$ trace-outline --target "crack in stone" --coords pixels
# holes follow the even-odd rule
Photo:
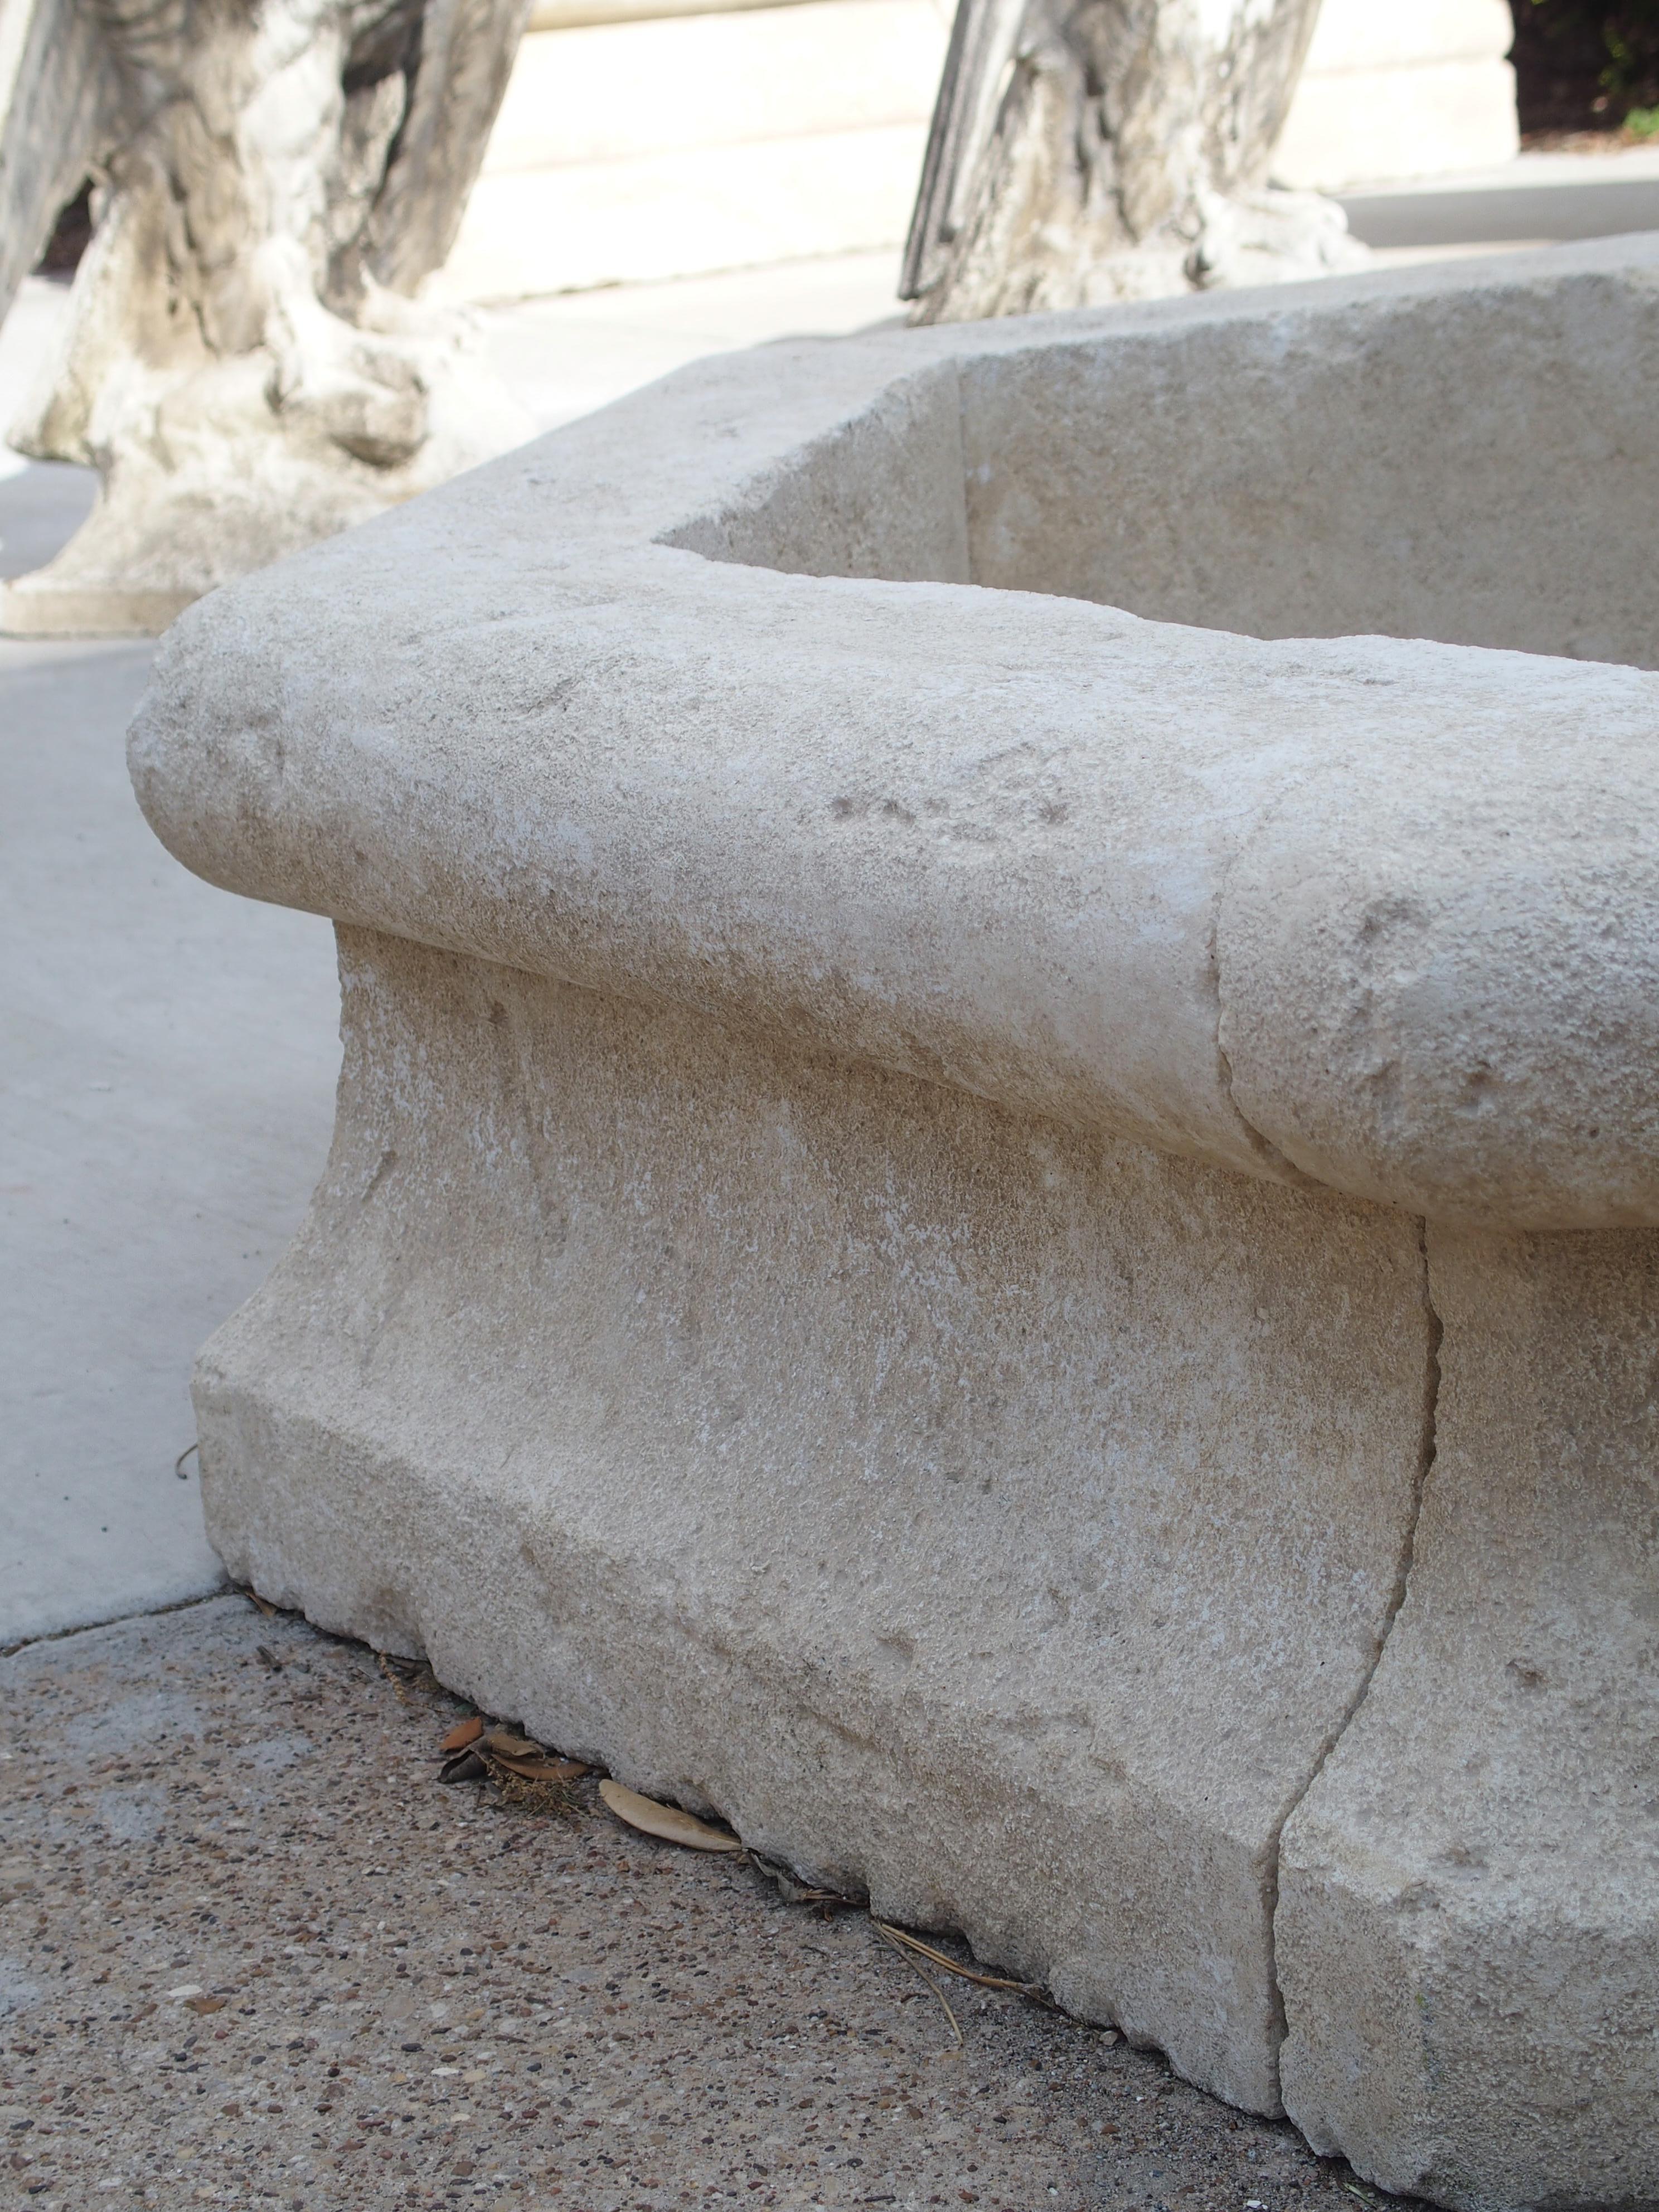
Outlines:
[[[1317,1179],[1297,1166],[1245,1114],[1237,1097],[1231,1060],[1221,1037],[1224,1017],[1219,952],[1220,914],[1232,873],[1243,851],[1244,839],[1224,872],[1214,897],[1206,946],[1208,978],[1213,1008],[1213,1043],[1219,1082],[1229,1109],[1247,1142],[1270,1176],[1292,1188],[1309,1189],[1322,1188]]]
[[[1300,1169],[1252,1122],[1239,1106],[1236,1094],[1231,1060],[1220,1042],[1218,1021],[1215,1048],[1221,1083],[1230,1109],[1251,1147],[1266,1167],[1271,1170],[1274,1178],[1293,1188],[1310,1189],[1321,1188],[1317,1179]],[[1219,1003],[1218,978],[1218,1010]]]
[[[1302,1784],[1295,1790],[1272,1831],[1264,1889],[1267,1911],[1267,1964],[1273,2017],[1270,2028],[1275,2057],[1289,2031],[1277,1960],[1276,1933],[1283,1834],[1290,1819],[1309,1795],[1366,1699],[1407,1593],[1423,1503],[1435,1458],[1443,1326],[1432,1299],[1425,1219],[1418,1220],[1420,1295],[1427,1331],[1419,1449],[1409,1510],[1394,1579],[1370,1662],[1342,1714],[1322,1741]],[[1280,1169],[1286,1181],[1307,1188],[1315,1181],[1296,1167],[1245,1115],[1236,1096],[1231,1060],[1222,1040],[1224,1009],[1219,951],[1220,910],[1237,856],[1236,853],[1218,890],[1209,939],[1209,970],[1215,1009],[1214,1047],[1220,1079],[1231,1109],[1264,1162]]]
[[[1437,1405],[1442,1377],[1440,1355],[1444,1327],[1433,1303],[1425,1220],[1419,1219],[1418,1229],[1421,1299],[1427,1326],[1421,1425],[1411,1502],[1393,1583],[1370,1663],[1339,1720],[1318,1749],[1307,1777],[1293,1795],[1275,1826],[1271,1844],[1271,1867],[1267,1881],[1269,1973],[1274,2015],[1274,2051],[1284,2043],[1288,2026],[1276,1957],[1276,1929],[1283,1834],[1290,1819],[1311,1792],[1328,1761],[1367,1698],[1408,1590],[1423,1504],[1437,1454]]]

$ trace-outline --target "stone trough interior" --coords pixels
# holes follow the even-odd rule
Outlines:
[[[836,435],[804,450],[747,504],[672,534],[670,541],[711,556],[793,573],[953,582],[1065,596],[1122,608],[1146,617],[1270,638],[1382,635],[1659,667],[1659,566],[1653,558],[1659,417],[1651,403],[1659,286],[1646,271],[1589,276],[1546,298],[1522,290],[1362,301],[1341,313],[1212,314],[1183,333],[1103,334],[932,368]]]

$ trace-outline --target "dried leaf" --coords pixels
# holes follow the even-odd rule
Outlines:
[[[489,1770],[474,1748],[468,1747],[450,1758],[441,1770],[438,1778],[439,1781],[447,1784],[484,1779]]]
[[[203,1995],[185,2001],[185,2008],[196,2014],[209,2014],[224,2008],[226,2001],[223,1997]]]
[[[456,1724],[442,1739],[440,1749],[447,1754],[463,1749],[475,1741],[483,1733],[483,1722],[480,1717],[474,1715]]]
[[[543,1746],[504,1726],[497,1726],[483,1735],[479,1744],[479,1749],[496,1755],[509,1758],[539,1758],[546,1755]]]
[[[599,1795],[614,1814],[626,1824],[647,1834],[695,1849],[713,1851],[736,1851],[744,1848],[737,1836],[716,1828],[679,1808],[654,1802],[608,1778],[599,1783]]]

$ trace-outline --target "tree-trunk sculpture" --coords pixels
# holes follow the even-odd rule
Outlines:
[[[33,632],[151,632],[203,592],[411,495],[528,434],[529,424],[486,367],[465,323],[418,307],[414,289],[449,251],[522,29],[527,0],[0,0],[0,314],[43,248],[60,208],[90,173],[97,228],[76,274],[64,346],[12,443],[27,453],[95,465],[103,494],[88,522],[50,566],[6,590],[4,627]]]
[[[1365,259],[1334,202],[1268,186],[1266,173],[1313,30],[1319,0],[959,0],[907,252],[902,290],[918,322],[953,321],[1325,273]]]

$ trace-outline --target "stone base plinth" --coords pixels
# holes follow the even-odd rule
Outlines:
[[[1638,2203],[1656,2195],[1652,2119],[1659,2109],[1659,1237],[1650,1231],[1559,1237],[1476,1236],[1430,1229],[1430,1290],[1443,1328],[1434,1459],[1413,1544],[1405,1601],[1364,1702],[1285,1832],[1275,1947],[1291,2033],[1282,2058],[1285,2103],[1318,2150],[1338,2149],[1383,2185],[1471,2205]]]
[[[1529,2176],[1599,2173],[1607,2202],[1641,2194],[1644,2115],[1659,2087],[1643,2012],[1659,1979],[1653,1672],[1656,1481],[1645,1392],[1659,1347],[1659,1243],[1651,1233],[1522,1239],[1428,1233],[1399,1214],[1097,1140],[943,1090],[362,932],[344,933],[347,1057],[336,1152],[306,1231],[265,1288],[204,1353],[197,1389],[209,1528],[233,1573],[323,1624],[431,1658],[441,1678],[654,1793],[727,1816],[752,1845],[911,1923],[964,1929],[983,1957],[1166,2049],[1182,2074],[1258,2112],[1287,2106],[1314,2141],[1393,2187],[1481,2205],[1534,2201]]]
[[[335,1152],[309,1222],[266,1287],[207,1347],[196,1386],[209,1529],[234,1576],[320,1623],[430,1658],[441,1678],[647,1790],[725,1814],[752,1844],[909,1923],[963,1928],[983,1955],[1169,2051],[1186,2075],[1258,2112],[1278,2108],[1273,1905],[1279,1833],[1364,1690],[1398,1598],[1425,1443],[1433,1335],[1416,1224],[1401,1215],[1097,1140],[923,1083],[757,1043],[689,1013],[643,1009],[380,936],[343,934],[347,1051]]]

